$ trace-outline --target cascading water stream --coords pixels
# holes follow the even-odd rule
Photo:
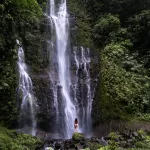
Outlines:
[[[92,97],[93,90],[91,88],[90,65],[91,61],[90,57],[90,51],[88,48],[80,47],[74,47],[69,53],[68,38],[69,24],[66,4],[66,0],[61,0],[60,4],[57,6],[54,0],[49,0],[50,8],[50,13],[48,17],[51,24],[51,39],[49,43],[50,63],[50,71],[49,73],[51,85],[52,97],[54,107],[55,117],[55,132],[60,134],[56,138],[71,138],[74,131],[74,119],[77,117],[79,121],[79,132],[82,132],[89,136],[91,131],[92,120],[91,115],[92,107],[92,103],[93,95]],[[77,70],[74,72],[75,68]]]
[[[57,56],[57,60],[58,70],[57,69],[59,83],[56,84],[60,84],[61,88],[62,100],[60,108],[61,107],[60,113],[59,112],[56,114],[61,114],[60,119],[59,125],[60,127],[63,131],[63,138],[69,138],[71,137],[73,132],[74,132],[74,120],[76,116],[76,110],[74,105],[71,99],[70,94],[70,87],[71,83],[69,70],[69,66],[67,58],[68,46],[68,28],[69,26],[67,10],[66,5],[66,0],[61,0],[61,2],[59,6],[58,12],[55,12],[55,4],[54,0],[50,0],[50,12],[49,17],[54,24],[54,29],[56,34],[56,38],[54,42],[55,43],[56,43]]]
[[[76,102],[77,100],[77,112],[80,124],[80,130],[89,136],[91,133],[92,117],[91,119],[92,105],[92,99],[93,101],[91,86],[90,69],[90,61],[91,63],[90,56],[90,52],[88,48],[79,47],[74,47],[74,60],[76,68],[76,72],[75,73],[76,79],[74,83],[74,98]]]
[[[25,59],[24,52],[23,48],[20,45],[20,43],[17,39],[17,43],[19,47],[18,52],[18,59],[19,77],[19,90],[21,98],[22,98],[20,112],[20,126],[21,130],[27,133],[34,135],[36,134],[36,123],[35,114],[36,102],[36,98],[34,97],[32,89],[33,89],[31,78],[29,76],[27,71],[27,67],[25,63]]]

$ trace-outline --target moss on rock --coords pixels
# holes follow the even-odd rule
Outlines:
[[[95,142],[91,143],[93,142],[89,142],[88,145],[89,145],[89,149],[92,150],[96,150],[102,147],[102,145],[98,143]]]
[[[70,16],[71,28],[70,26],[71,43],[75,44],[73,45],[81,46],[81,45],[86,47],[90,47],[90,48],[92,47],[91,32],[92,30],[89,23],[89,19],[87,15],[86,10],[82,3],[81,3],[78,1],[74,0],[70,0],[69,2],[68,0],[68,5]]]
[[[29,150],[34,149],[38,146],[42,144],[42,142],[38,139],[37,138],[30,135],[26,134],[17,133],[16,131],[6,129],[6,128],[0,126],[0,150],[19,150],[24,149]]]
[[[84,139],[84,135],[81,133],[79,133],[75,132],[72,137],[73,140],[75,141],[79,141],[83,139]]]

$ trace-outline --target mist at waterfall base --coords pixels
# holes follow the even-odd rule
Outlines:
[[[53,102],[52,111],[53,109],[53,129],[52,138],[63,139],[70,139],[74,132],[74,121],[77,117],[79,122],[79,127],[78,132],[84,133],[87,137],[91,135],[91,129],[92,123],[91,114],[92,108],[93,90],[91,90],[90,64],[91,60],[90,49],[81,46],[79,47],[71,47],[69,43],[69,16],[67,10],[66,0],[61,0],[59,4],[56,4],[54,0],[49,0],[49,10],[47,14],[51,28],[51,32],[49,32],[51,38],[47,40],[48,45],[50,68],[49,72],[50,86],[50,93],[52,93],[52,97],[51,101]],[[20,104],[20,130],[24,132],[29,134],[36,135],[36,130],[38,130],[38,124],[36,116],[36,112],[37,104],[36,99],[33,93],[33,87],[31,78],[30,78],[26,63],[25,62],[25,57],[23,48],[17,39],[18,49],[18,59],[19,81],[19,90]]]
[[[49,73],[51,84],[51,89],[53,93],[55,112],[56,112],[55,121],[55,132],[59,133],[56,138],[64,138],[66,139],[71,138],[74,131],[74,121],[77,117],[79,121],[79,127],[78,132],[82,132],[88,135],[91,131],[91,127],[92,121],[91,117],[92,101],[92,95],[90,83],[90,51],[88,48],[80,47],[79,48],[75,47],[71,49],[68,41],[69,37],[69,16],[67,10],[66,0],[61,0],[60,4],[56,4],[54,0],[49,0],[50,11],[47,15],[49,19],[51,26],[51,33],[50,31],[51,38],[49,44],[49,52],[51,56],[50,59],[50,69]],[[74,66],[75,70],[71,69]]]
[[[19,127],[21,131],[34,135],[36,134],[36,120],[35,116],[36,106],[36,98],[35,98],[32,90],[33,88],[31,79],[27,71],[27,67],[25,61],[25,57],[23,47],[21,46],[19,41],[17,39],[16,43],[17,42],[19,48],[18,49],[18,61],[19,79],[19,88],[18,93],[21,101],[20,110]]]

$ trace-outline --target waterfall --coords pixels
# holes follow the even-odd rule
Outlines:
[[[75,74],[74,76],[76,77],[74,82],[73,85],[74,97],[73,95],[74,101],[78,102],[76,103],[77,107],[76,108],[78,113],[77,114],[79,119],[80,125],[80,130],[86,134],[86,135],[90,135],[91,131],[92,120],[91,116],[92,108],[92,100],[93,100],[91,87],[90,68],[90,61],[91,63],[90,55],[90,51],[88,48],[80,47],[74,47],[73,55],[74,59],[75,68],[76,68]]]
[[[71,138],[72,134],[74,131],[74,120],[76,117],[76,110],[74,105],[71,99],[70,94],[70,87],[71,83],[70,76],[69,68],[68,51],[68,30],[69,24],[66,4],[66,0],[61,0],[58,10],[58,12],[55,11],[55,4],[54,0],[50,0],[50,11],[49,18],[50,18],[54,25],[54,29],[56,36],[56,38],[54,42],[56,46],[56,50],[57,60],[57,72],[58,78],[57,85],[59,86],[60,94],[59,98],[55,99],[55,104],[60,104],[56,106],[57,116],[58,114],[60,115],[56,117],[58,122],[57,123],[59,127],[62,131],[60,131],[63,138]]]
[[[51,88],[53,97],[53,104],[55,115],[55,122],[54,124],[55,128],[55,132],[60,134],[56,138],[71,138],[74,131],[74,121],[77,116],[79,123],[79,127],[78,131],[84,133],[89,134],[91,130],[92,121],[91,117],[92,103],[92,92],[91,88],[90,67],[90,51],[88,48],[80,47],[74,47],[70,52],[69,50],[71,49],[68,43],[69,33],[68,34],[69,28],[69,23],[66,4],[66,0],[61,0],[60,5],[56,4],[54,0],[49,0],[50,8],[49,14],[47,16],[50,22],[51,26],[51,34],[50,32],[51,37],[50,42],[48,42],[49,46],[50,60],[50,72],[49,72]],[[74,70],[75,68],[75,74]]]
[[[19,77],[19,86],[20,96],[22,100],[21,102],[20,115],[20,126],[21,130],[25,132],[25,133],[29,133],[33,135],[37,134],[36,133],[36,124],[35,113],[36,103],[36,99],[33,94],[33,90],[32,92],[33,87],[31,79],[28,74],[27,69],[27,65],[26,67],[25,60],[24,51],[22,47],[21,45],[20,47],[20,43],[18,40],[16,41],[19,47],[18,50],[18,59]]]

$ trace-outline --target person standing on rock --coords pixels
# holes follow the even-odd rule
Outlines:
[[[74,125],[75,131],[79,130],[78,129],[78,120],[79,119],[75,118]]]

